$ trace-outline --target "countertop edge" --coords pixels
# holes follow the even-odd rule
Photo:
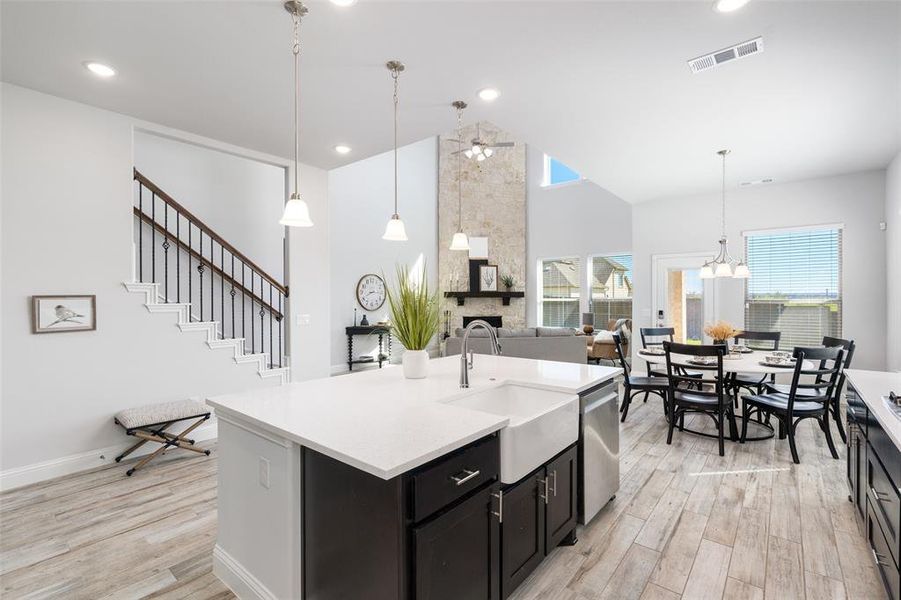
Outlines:
[[[868,397],[862,389],[868,387],[867,383],[855,382],[855,378],[883,375],[889,378],[893,376],[901,379],[901,373],[855,369],[846,369],[845,373],[848,380],[858,393],[871,412],[898,449],[901,450],[901,420],[888,413],[889,408],[885,406],[882,400],[882,395],[888,395],[889,389],[874,398]]]

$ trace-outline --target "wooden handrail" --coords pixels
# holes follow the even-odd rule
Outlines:
[[[209,267],[211,271],[219,275],[223,283],[230,282],[232,286],[240,289],[259,304],[267,309],[278,319],[282,319],[284,315],[277,309],[272,306],[241,283],[225,272],[221,268],[189,246],[166,229],[137,207],[133,207],[134,214],[142,221],[154,227],[157,232],[175,243],[177,247],[189,253],[190,256],[205,266]]]
[[[133,172],[135,180],[141,184],[166,203],[174,208],[179,213],[187,218],[193,224],[223,247],[230,253],[248,266],[269,282],[285,296],[288,296],[288,287],[269,275],[245,255],[236,249],[186,208],[171,197],[143,175],[135,168]]]

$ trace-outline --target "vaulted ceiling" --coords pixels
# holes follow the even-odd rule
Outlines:
[[[452,129],[455,117],[449,103],[460,97],[472,103],[466,120],[487,119],[566,162],[585,176],[630,202],[717,190],[720,165],[715,150],[731,147],[730,183],[771,177],[779,181],[884,167],[901,145],[901,2],[782,2],[755,0],[736,13],[717,14],[708,1],[635,2],[493,1],[466,2],[361,0],[349,9],[314,0],[302,28],[302,161],[329,169],[391,148],[391,83],[384,62],[397,57],[408,65],[401,79],[400,142],[410,142]],[[2,80],[272,154],[291,156],[291,21],[278,0],[247,2],[26,2],[5,0],[2,5]],[[766,52],[695,75],[686,66],[687,59],[762,35]],[[89,59],[113,65],[120,74],[111,80],[98,80],[81,67]],[[500,89],[502,97],[490,105],[475,98],[476,91],[488,85]],[[338,142],[350,145],[354,152],[343,156],[332,151]]]

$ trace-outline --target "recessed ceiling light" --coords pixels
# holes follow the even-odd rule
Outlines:
[[[492,88],[486,88],[479,91],[478,95],[482,100],[490,102],[496,100],[500,96],[500,92],[496,89]]]
[[[351,150],[350,146],[344,145],[336,145],[334,148],[335,152],[339,153],[340,154],[348,154]]]
[[[104,78],[109,78],[115,76],[117,72],[113,68],[101,63],[88,61],[88,62],[83,63],[86,69],[87,69],[97,76]]]
[[[716,0],[714,7],[718,12],[724,12],[722,13],[731,12],[740,9],[750,1],[748,0]]]
[[[357,0],[331,0],[332,3],[337,6],[344,7],[348,7],[353,5],[356,4]]]

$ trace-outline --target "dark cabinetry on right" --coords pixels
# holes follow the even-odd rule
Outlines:
[[[901,481],[901,453],[869,410],[853,387],[849,387],[847,395],[848,444],[847,469],[850,494],[849,499],[854,503],[857,514],[864,528],[876,566],[891,600],[901,600],[901,571],[898,566],[901,561],[901,496],[898,491],[898,485]]]
[[[501,526],[501,581],[502,597],[506,598],[519,586],[553,549],[568,537],[573,542],[577,515],[576,493],[577,447],[573,446],[519,482],[503,489],[503,516]]]

